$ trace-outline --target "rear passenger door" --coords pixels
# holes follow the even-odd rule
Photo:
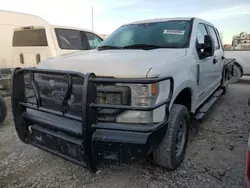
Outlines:
[[[209,33],[209,35],[213,38],[215,47],[215,51],[213,59],[212,68],[212,70],[211,75],[214,82],[214,86],[217,87],[219,86],[222,78],[223,62],[224,55],[224,51],[223,51],[221,42],[219,34],[217,30],[213,26],[207,25],[207,29]]]

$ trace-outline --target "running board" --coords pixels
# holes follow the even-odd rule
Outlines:
[[[216,101],[220,98],[223,93],[223,89],[218,89],[211,97],[208,101],[206,101],[202,107],[198,110],[194,117],[195,120],[202,120],[205,116],[206,114]]]

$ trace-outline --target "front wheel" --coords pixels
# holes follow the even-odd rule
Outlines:
[[[188,115],[188,111],[186,107],[182,105],[177,104],[173,104],[173,106],[170,112],[168,128],[166,133],[163,139],[159,145],[153,153],[153,155],[154,159],[157,164],[170,170],[173,170],[177,168],[181,163],[184,160],[186,148],[188,140],[189,131],[188,120],[189,119]]]

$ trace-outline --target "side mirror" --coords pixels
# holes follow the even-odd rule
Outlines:
[[[204,44],[198,44],[197,48],[199,52],[199,57],[202,59],[209,57],[214,55],[215,49],[214,45],[214,41],[210,35],[205,35],[204,38]]]

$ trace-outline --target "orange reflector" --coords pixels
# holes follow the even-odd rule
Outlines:
[[[152,95],[156,95],[158,92],[158,87],[157,83],[155,83],[151,85],[151,91]]]

